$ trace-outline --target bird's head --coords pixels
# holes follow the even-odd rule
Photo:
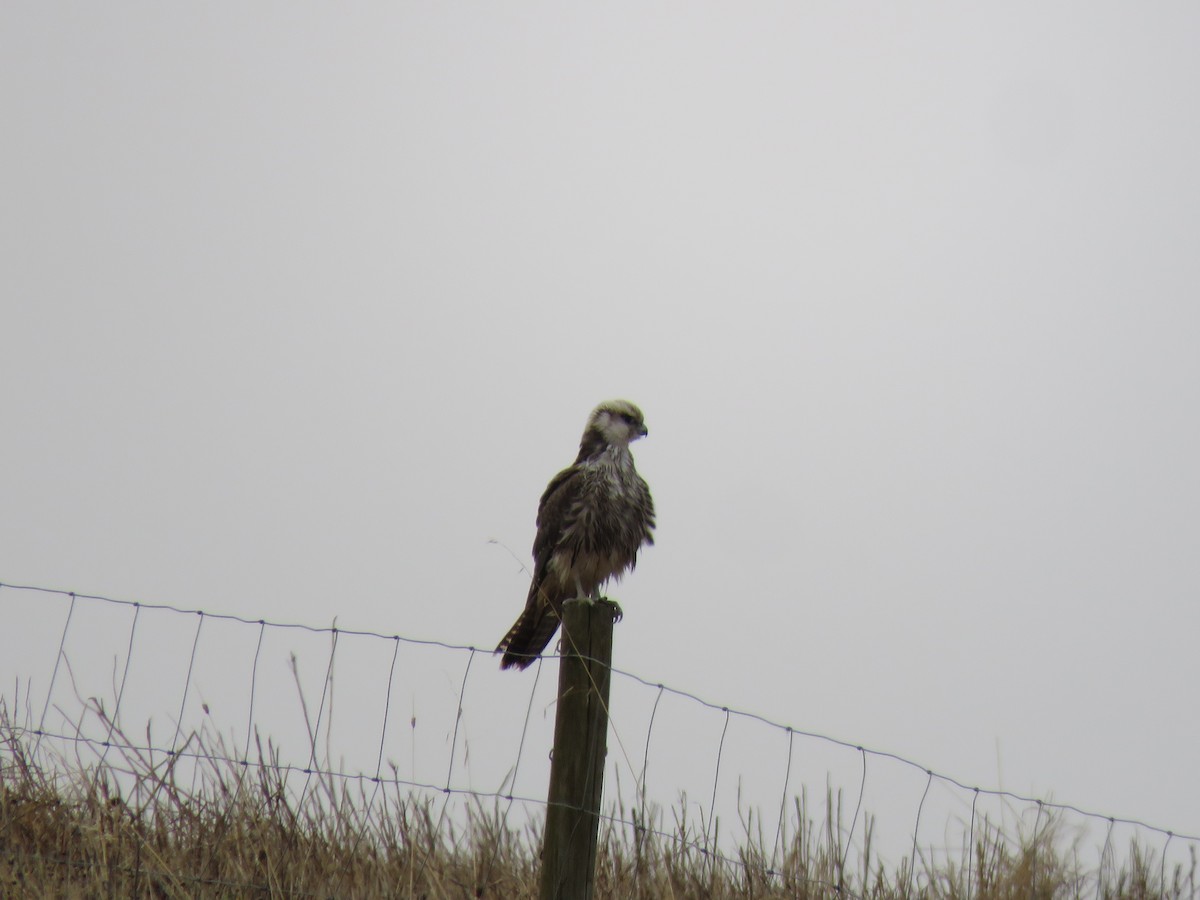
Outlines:
[[[591,414],[585,432],[597,432],[606,444],[626,445],[648,433],[641,410],[636,405],[624,400],[611,400],[603,403],[596,407]]]

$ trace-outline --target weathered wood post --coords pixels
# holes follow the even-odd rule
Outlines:
[[[592,900],[594,887],[599,821],[606,751],[613,626],[619,608],[607,601],[566,600],[562,609],[562,648],[554,739],[541,870],[540,900]]]

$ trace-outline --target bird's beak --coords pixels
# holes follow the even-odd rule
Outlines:
[[[639,436],[643,437],[648,435],[648,429],[644,424],[639,426],[637,432]]]

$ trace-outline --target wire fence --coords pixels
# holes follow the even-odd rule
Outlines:
[[[6,659],[20,661],[0,699],[35,756],[45,748],[102,772],[112,758],[141,760],[199,780],[215,764],[246,772],[270,770],[300,808],[328,801],[313,785],[337,782],[354,788],[369,819],[380,797],[400,792],[432,798],[439,806],[438,826],[454,817],[453,801],[501,803],[506,821],[515,805],[531,821],[543,814],[555,687],[537,662],[530,681],[496,672],[490,649],[402,635],[273,621],[33,586],[0,583],[0,607],[8,623],[20,622],[20,645],[5,649]],[[826,796],[824,825],[841,849],[840,871],[870,845],[906,865],[909,879],[939,854],[958,861],[971,881],[976,841],[1015,832],[1034,844],[1053,819],[1068,822],[1095,845],[1095,895],[1104,896],[1106,873],[1115,872],[1117,848],[1132,840],[1157,852],[1160,885],[1168,884],[1168,868],[1193,862],[1200,838],[1129,817],[972,784],[891,752],[788,725],[614,668],[604,825],[641,837],[647,834],[734,868],[744,865],[738,841],[756,837],[770,854],[766,871],[774,875],[810,789]],[[264,754],[259,735],[271,737],[271,748]],[[673,810],[673,827],[664,826],[665,810]]]

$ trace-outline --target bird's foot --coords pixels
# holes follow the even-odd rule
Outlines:
[[[614,623],[619,622],[623,619],[623,609],[616,601],[606,597],[598,597],[597,602],[605,604],[612,607]]]

